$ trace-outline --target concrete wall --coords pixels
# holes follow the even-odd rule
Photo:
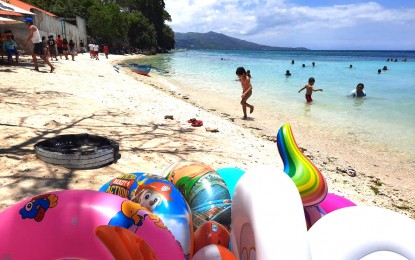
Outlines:
[[[74,23],[76,22],[77,25],[71,24],[73,23],[66,22],[61,18],[57,17],[53,17],[36,10],[32,9],[31,11],[37,15],[32,17],[34,21],[34,25],[36,25],[39,30],[41,37],[46,36],[53,35],[55,39],[57,35],[61,35],[61,38],[67,38],[68,42],[71,38],[76,44],[76,47],[79,51],[79,44],[81,39],[86,44],[87,40],[86,27],[86,23],[84,19],[80,17],[76,17],[76,19],[72,19]],[[15,39],[16,43],[19,45],[19,49],[23,49],[25,54],[31,54],[33,50],[33,46],[30,43],[27,47],[20,46],[26,42],[28,35],[28,27],[24,24],[16,24],[14,25],[0,25],[0,31],[4,33],[4,30],[9,29],[13,32]],[[23,20],[26,17],[13,17],[11,16],[7,18]]]

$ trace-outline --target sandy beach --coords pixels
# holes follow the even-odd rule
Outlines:
[[[405,214],[415,219],[415,183],[411,166],[399,167],[399,155],[386,155],[383,161],[352,143],[349,147],[336,136],[329,136],[324,132],[306,133],[307,124],[292,122],[287,118],[277,118],[275,122],[265,122],[270,128],[260,127],[260,108],[253,113],[254,121],[244,121],[237,117],[240,111],[235,109],[235,114],[224,114],[216,104],[214,95],[202,97],[206,102],[196,102],[196,93],[185,91],[172,91],[162,76],[152,71],[148,77],[135,74],[123,66],[117,73],[112,64],[121,64],[128,59],[140,57],[110,55],[108,59],[101,55],[99,61],[90,59],[88,54],[78,54],[76,61],[66,60],[51,61],[56,67],[55,73],[48,73],[48,67],[40,67],[41,72],[34,72],[30,57],[22,56],[19,66],[0,64],[0,164],[0,211],[29,196],[56,190],[69,189],[88,189],[97,190],[105,183],[119,174],[140,171],[155,173],[180,160],[192,160],[202,162],[215,169],[223,167],[238,167],[245,170],[260,165],[276,165],[284,169],[274,140],[279,127],[288,121],[292,126],[294,137],[306,156],[313,162],[326,178],[330,192],[344,196],[359,205],[379,206]],[[88,133],[107,137],[119,143],[121,157],[116,164],[93,170],[71,170],[45,163],[36,157],[33,146],[40,141],[60,134]],[[193,127],[186,121],[191,118],[203,119],[203,127]],[[352,177],[342,171],[348,167],[356,171],[356,176]],[[217,128],[218,132],[205,131],[209,128]],[[164,118],[170,114],[174,119]]]

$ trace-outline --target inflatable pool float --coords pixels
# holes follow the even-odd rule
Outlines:
[[[188,203],[191,210],[193,225],[195,231],[206,221],[214,221],[220,223],[229,229],[231,222],[231,198],[227,187],[224,181],[218,173],[210,167],[200,162],[185,161],[181,161],[172,165],[166,169],[163,175],[168,180],[172,182],[182,194]]]
[[[301,198],[296,186],[289,176],[280,169],[274,166],[263,166],[247,170],[236,185],[232,202],[232,218],[231,241],[233,254],[239,259],[309,259],[309,251],[307,239],[307,230]]]
[[[192,218],[189,207],[182,195],[174,185],[162,177],[137,171],[136,173],[124,174],[111,180],[102,186],[99,190],[104,192],[111,193],[127,198],[139,204],[162,219],[164,223],[172,233],[181,246],[184,253],[187,258],[193,255],[193,231]]]
[[[95,233],[97,237],[101,240],[110,251],[115,259],[121,259],[130,260],[136,259],[157,260],[157,256],[154,250],[145,241],[131,231],[127,229],[115,226],[102,225],[95,228]]]
[[[114,195],[97,191],[83,190],[66,190],[43,194],[26,199],[0,212],[0,235],[0,259],[29,259],[35,257],[39,259],[66,259],[70,258],[95,259],[113,259],[112,254],[94,233],[95,228],[102,225],[116,226],[126,228],[144,240],[156,253],[158,259],[184,259],[184,255],[179,245],[168,228],[164,224],[160,218],[139,205],[124,198]]]
[[[360,259],[373,253],[384,251],[389,251],[397,254],[409,259],[415,259],[415,221],[405,215],[389,210],[377,207],[356,206],[342,208],[327,214],[311,227],[307,234],[311,253],[312,259]]]
[[[289,124],[284,124],[279,130],[277,136],[277,144],[280,155],[284,165],[284,170],[295,184],[300,194],[304,207],[317,205],[325,199],[328,189],[325,178],[318,169],[308,158],[303,155],[295,141],[291,128]]]
[[[234,254],[225,247],[218,245],[209,245],[204,247],[196,253],[192,259],[195,260],[237,260],[237,259]]]
[[[195,239],[194,252],[196,253],[202,248],[209,245],[220,245],[226,248],[230,247],[229,246],[230,240],[230,234],[227,228],[219,223],[212,221],[205,221],[194,233],[194,241]]]
[[[333,193],[328,193],[326,197],[319,205],[323,211],[327,214],[339,209],[343,208],[348,207],[356,206],[356,204],[350,200],[342,196],[337,195]]]
[[[226,167],[222,168],[216,169],[216,171],[221,177],[224,181],[227,187],[230,194],[231,199],[232,198],[235,187],[240,178],[245,172],[245,171],[239,168],[233,167]]]

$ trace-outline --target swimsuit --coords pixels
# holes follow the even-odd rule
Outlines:
[[[311,98],[311,94],[305,94],[305,99],[306,97],[307,102],[311,102],[314,100]]]

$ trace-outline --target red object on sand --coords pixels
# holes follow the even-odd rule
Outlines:
[[[193,127],[198,127],[203,126],[203,121],[201,120],[197,120],[191,124]]]

